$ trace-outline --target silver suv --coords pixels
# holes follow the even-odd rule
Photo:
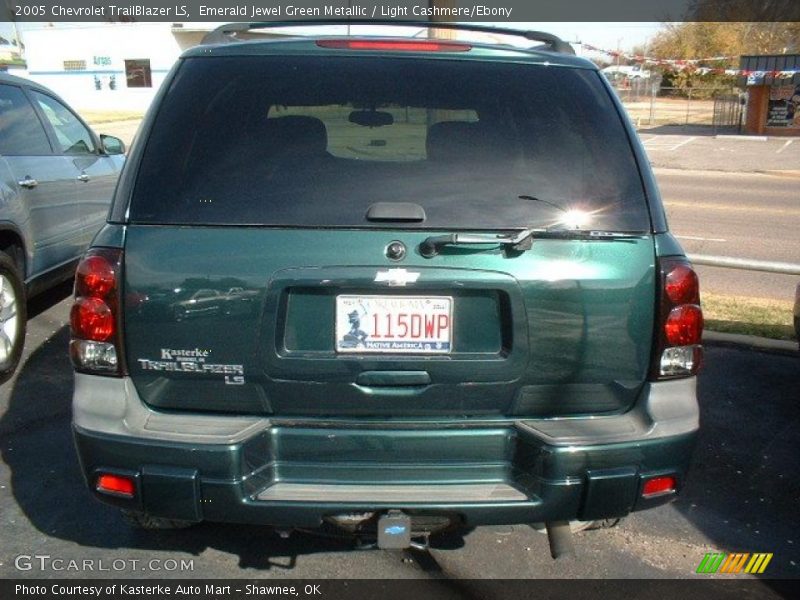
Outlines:
[[[97,136],[53,91],[27,80],[0,72],[0,382],[7,380],[13,373],[20,359],[25,338],[26,299],[70,278],[73,274],[77,260],[105,220],[109,205],[124,158],[124,145],[119,139],[109,136]]]

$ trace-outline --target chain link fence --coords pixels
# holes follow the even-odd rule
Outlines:
[[[636,128],[643,129],[665,126],[686,128],[707,127],[715,132],[726,133],[738,133],[743,125],[744,113],[743,96],[738,88],[728,87],[692,87],[688,88],[664,87],[646,78],[620,80],[613,85]]]

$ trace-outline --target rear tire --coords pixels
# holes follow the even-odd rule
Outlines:
[[[0,383],[4,383],[14,374],[22,354],[25,339],[27,315],[26,307],[25,288],[16,263],[6,252],[0,250]]]
[[[189,521],[156,517],[141,512],[126,510],[121,510],[122,517],[126,524],[136,529],[151,530],[183,529],[190,527],[193,523]]]

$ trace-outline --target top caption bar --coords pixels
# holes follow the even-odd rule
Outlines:
[[[346,21],[350,19],[413,21],[423,20],[496,23],[573,21],[590,22],[624,21],[631,22],[652,21],[800,21],[800,0],[572,0],[565,2],[550,0],[426,0],[410,1],[330,0],[326,1],[304,0],[242,0],[176,0],[173,4],[162,0],[141,0],[137,2],[83,0],[43,1],[4,0],[7,14],[3,20],[50,22],[54,21],[179,22],[191,21],[208,22],[285,21],[331,19]]]

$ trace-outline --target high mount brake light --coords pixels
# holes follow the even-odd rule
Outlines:
[[[696,274],[685,258],[663,258],[659,260],[660,274],[660,288],[656,330],[656,343],[651,370],[651,378],[662,379],[694,375],[700,370],[703,358],[702,342],[703,320],[702,310],[700,306],[699,283]]]
[[[119,358],[121,354],[120,307],[120,278],[122,259],[122,250],[109,248],[91,248],[78,265],[75,280],[75,301],[71,310],[70,319],[72,338],[70,344],[70,354],[75,370],[88,373],[117,376],[122,375],[121,364]]]
[[[369,50],[424,52],[463,52],[471,50],[472,46],[468,44],[439,41],[415,40],[317,40],[316,45],[320,47],[332,49]]]

